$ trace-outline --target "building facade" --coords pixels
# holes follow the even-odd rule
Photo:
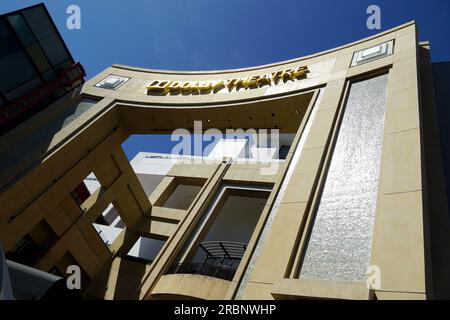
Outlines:
[[[4,134],[56,101],[61,100],[82,84],[85,71],[79,62],[75,62],[57,29],[46,8],[43,3],[9,13],[0,15],[0,36],[1,40],[0,65],[2,72],[2,77],[0,81],[0,135]]]
[[[8,259],[48,272],[67,277],[67,267],[73,265],[81,267],[81,294],[88,299],[164,299],[181,298],[204,299],[437,299],[450,297],[450,225],[445,184],[445,141],[441,142],[441,133],[428,43],[419,43],[416,23],[411,22],[372,37],[310,56],[269,65],[233,70],[198,72],[165,71],[113,65],[83,84],[79,92],[63,102],[54,103],[1,138],[0,240]],[[186,133],[214,134],[240,129],[238,139],[221,139],[210,152],[201,156],[188,156],[140,153],[130,163],[120,145],[133,134],[170,134],[179,129]],[[259,137],[263,131],[280,133],[267,144],[242,138],[242,133]],[[66,124],[45,137],[34,134],[42,128],[58,128],[54,123],[61,120]],[[70,108],[71,116],[63,115]]]

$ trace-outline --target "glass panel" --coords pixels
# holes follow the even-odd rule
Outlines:
[[[267,201],[267,197],[261,198],[239,195],[231,195],[233,194],[227,196],[226,200],[216,218],[204,237],[202,241],[229,241],[247,244],[250,240],[261,214]]]
[[[68,54],[60,38],[56,35],[56,34],[52,36],[42,40],[40,42],[41,45],[48,58],[52,64],[53,65],[55,65],[69,58]]]
[[[56,32],[48,16],[45,11],[41,6],[36,8],[30,9],[22,12],[26,20],[30,26],[37,39],[40,40],[50,36]]]
[[[37,88],[42,85],[42,80],[38,77],[36,77],[22,85],[7,93],[5,96],[9,101],[14,101],[14,100],[30,93]]]
[[[58,89],[54,91],[53,90],[52,96],[56,99],[61,97],[67,92],[62,88],[60,88]]]
[[[20,45],[9,26],[6,20],[0,20],[0,59],[13,53],[18,50],[19,50]]]
[[[37,74],[31,62],[28,57],[23,50],[19,50],[12,54],[3,58],[0,58],[0,68],[1,72],[0,83],[0,90],[6,92],[24,82],[31,79]]]
[[[95,85],[97,87],[114,90],[116,89],[126,82],[131,78],[127,77],[119,76],[114,75],[110,75]]]
[[[236,189],[230,185],[222,185],[201,217],[194,230],[181,251],[181,255],[171,267],[167,273],[183,273],[205,275],[228,280],[232,280],[237,270],[265,206],[270,192],[270,187],[262,185],[260,189],[244,185],[236,185]]]
[[[35,65],[36,65],[38,69],[41,73],[49,69],[50,65],[48,61],[40,47],[39,47],[37,43],[34,43],[26,48],[27,51],[31,57]]]
[[[19,14],[8,17],[9,22],[10,22],[21,41],[24,46],[28,45],[36,41],[35,37],[34,36],[25,21],[23,17]]]
[[[352,281],[363,281],[369,265],[372,242],[373,226],[376,204],[384,127],[384,123],[387,87],[387,74],[378,77],[352,84],[343,119],[334,151],[312,231],[301,270],[300,277],[314,279]]]
[[[281,146],[280,150],[279,151],[279,159],[284,159],[282,160],[286,159],[288,154],[290,150],[290,146],[283,146],[285,145]]]
[[[73,62],[71,60],[67,60],[63,62],[55,66],[54,65],[54,70],[55,70],[57,74],[59,74],[63,71],[69,68],[73,65]]]
[[[56,73],[52,70],[50,70],[46,72],[42,75],[44,79],[47,83],[52,81],[56,79],[57,78]]]

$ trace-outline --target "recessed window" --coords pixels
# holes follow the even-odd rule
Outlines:
[[[184,210],[188,209],[199,192],[204,184],[205,179],[195,178],[184,178],[178,177],[173,179],[169,186],[168,186],[155,203],[155,206],[160,206],[173,209]]]
[[[76,201],[78,205],[82,208],[84,207],[84,204],[89,197],[100,188],[100,183],[99,183],[97,178],[94,173],[90,173],[71,193],[72,198]]]
[[[164,204],[164,207],[172,208],[177,209],[183,210],[187,210],[195,197],[201,189],[201,186],[193,185],[179,184]]]
[[[392,40],[387,42],[379,44],[375,46],[358,51],[354,53],[351,65],[351,67],[357,66],[371,61],[379,59],[392,54],[393,52],[393,48],[394,42]]]
[[[96,220],[95,223],[101,225],[108,226],[120,229],[122,229],[125,227],[117,210],[114,206],[115,205],[111,203],[102,213]]]
[[[95,223],[93,223],[93,226],[100,237],[105,244],[109,247],[115,240],[120,234],[123,230],[123,229],[101,224]]]
[[[95,87],[98,87],[106,89],[115,90],[130,79],[129,77],[118,76],[114,75],[110,75],[104,79],[96,84]]]
[[[40,255],[41,250],[38,245],[29,235],[26,235],[18,241],[10,251],[6,253],[5,257],[9,260],[19,263],[27,265],[34,265],[37,261]]]
[[[197,226],[190,239],[185,245],[180,257],[174,265],[169,269],[169,273],[178,273],[197,274],[232,280],[244,254],[266,204],[270,191],[270,186],[252,187],[254,186],[223,185],[202,216],[201,221]]]
[[[58,237],[52,228],[45,220],[41,220],[30,232],[17,242],[13,248],[6,254],[6,258],[12,261],[30,266],[34,266],[47,251],[52,248],[57,241]]]
[[[2,75],[0,78],[0,90],[6,92],[31,79],[37,74],[31,62],[23,50],[18,50],[13,53],[0,59],[0,70],[2,70]]]
[[[152,262],[156,257],[163,246],[165,242],[165,240],[156,239],[142,236],[136,242],[125,257],[130,259],[145,262]]]
[[[290,149],[290,146],[289,146],[284,145],[280,147],[279,152],[279,157],[277,158],[284,160],[286,159]]]

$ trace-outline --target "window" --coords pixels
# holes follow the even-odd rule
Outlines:
[[[28,45],[36,41],[31,31],[27,25],[22,15],[18,14],[8,17],[8,19],[13,28],[20,39],[23,45]]]
[[[7,259],[19,263],[29,266],[34,266],[45,253],[57,242],[58,238],[56,234],[48,223],[44,220],[43,220],[33,228],[28,234],[18,241],[14,247],[5,255]]]
[[[120,234],[123,230],[123,229],[111,226],[107,224],[105,224],[93,223],[93,226],[105,245],[109,247],[115,240]]]
[[[34,34],[38,40],[46,38],[50,36],[56,32],[53,25],[44,9],[42,7],[38,7],[27,10],[22,11],[22,13],[28,23],[33,31]]]
[[[115,228],[123,229],[125,226],[116,208],[115,208],[113,203],[112,203],[108,205],[108,206],[96,220],[95,223],[100,225],[109,226]]]
[[[53,65],[60,63],[69,58],[68,54],[62,42],[57,34],[56,34],[49,37],[40,41],[40,44],[48,58]]]
[[[31,62],[23,50],[17,50],[7,56],[0,58],[0,68],[2,72],[0,79],[0,87],[1,91],[6,92],[35,77],[37,74]]]
[[[279,152],[279,157],[277,158],[284,160],[286,159],[288,154],[290,150],[290,146],[288,146],[284,145],[280,147]]]
[[[71,193],[72,198],[75,200],[80,207],[83,207],[83,205],[88,198],[100,188],[100,183],[99,183],[97,178],[93,172],[92,172],[76,187],[75,188]]]
[[[10,251],[5,254],[6,259],[29,266],[33,266],[38,259],[40,255],[40,249],[36,242],[28,235],[26,235],[16,243],[14,247]]]
[[[50,65],[42,50],[38,44],[34,43],[26,47],[26,49],[28,53],[37,67],[40,73],[44,72],[49,69],[50,69]]]
[[[164,204],[163,206],[169,208],[184,210],[187,210],[195,197],[201,189],[201,186],[193,185],[179,184],[175,189]]]
[[[223,185],[203,215],[192,235],[177,261],[170,269],[168,273],[179,273],[198,274],[232,280],[263,211],[270,192],[270,187],[262,187],[231,185]]]
[[[95,87],[98,87],[106,89],[115,90],[130,79],[129,77],[118,76],[114,75],[110,75],[104,79],[96,84],[95,83]]]
[[[20,44],[19,44],[7,23],[6,20],[0,20],[0,37],[1,41],[0,52],[0,59],[2,59],[18,50],[19,50],[20,46]]]
[[[84,202],[88,199],[91,194],[86,186],[84,182],[83,182],[79,184],[71,193],[72,198],[76,201],[77,204],[81,207]]]
[[[0,20],[0,95],[2,99],[0,103],[0,135],[9,131],[84,82],[83,78],[82,69],[72,58],[44,6],[36,6],[11,14],[1,15]]]
[[[203,185],[206,180],[199,178],[186,178],[176,177],[172,181],[156,202],[154,206],[163,206],[163,207],[181,210],[187,210],[190,206],[197,195],[200,191]]]
[[[357,66],[371,61],[379,59],[392,54],[393,52],[393,48],[394,44],[393,40],[387,42],[379,44],[375,46],[358,51],[354,53],[351,65],[351,67]]]
[[[142,262],[151,262],[154,260],[165,243],[165,240],[161,240],[159,239],[146,237],[142,236],[136,242],[125,257],[132,260],[136,260]]]
[[[5,98],[9,100],[9,101],[13,101],[17,99],[42,85],[42,80],[38,77],[36,77],[14,89],[5,94]]]

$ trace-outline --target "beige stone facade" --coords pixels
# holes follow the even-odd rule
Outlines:
[[[32,266],[45,271],[64,270],[69,264],[78,264],[83,271],[83,297],[91,299],[156,299],[177,298],[214,299],[297,299],[320,298],[349,299],[429,299],[450,297],[449,266],[450,223],[447,209],[436,123],[434,97],[429,81],[429,49],[427,44],[418,44],[416,23],[411,22],[370,38],[314,55],[274,64],[243,69],[205,72],[161,71],[114,65],[91,79],[69,97],[55,104],[2,137],[0,144],[1,159],[12,157],[12,150],[68,106],[82,98],[99,100],[96,104],[42,143],[29,147],[26,153],[0,173],[0,239],[5,252],[12,251],[23,236],[30,236],[41,251]],[[351,83],[383,74],[388,75],[386,110],[370,264],[379,267],[382,277],[378,287],[368,288],[365,282],[300,278],[299,272],[333,153]],[[170,133],[177,128],[192,130],[194,120],[203,121],[203,128],[279,129],[281,133],[296,134],[288,156],[273,175],[261,174],[261,164],[240,164],[225,158],[221,163],[177,164],[148,198],[120,145],[132,134]],[[185,246],[223,182],[230,183],[268,186],[270,194],[232,281],[196,274],[173,274],[168,271]],[[146,87],[154,81],[203,82],[248,78],[296,68],[307,65],[308,72],[305,76],[269,85],[187,94],[173,92],[157,94],[148,91]],[[126,227],[113,244],[106,245],[91,225],[112,202]],[[186,210],[165,208],[162,203],[177,179],[200,184],[201,189]],[[165,239],[165,244],[151,263],[132,261],[123,258],[139,237],[145,235]],[[80,206],[70,194],[92,171],[102,186]],[[352,61],[356,53],[392,40],[392,52],[352,67]],[[129,77],[127,81],[114,90],[94,86],[110,75]],[[270,213],[275,212],[270,228],[266,227]]]

